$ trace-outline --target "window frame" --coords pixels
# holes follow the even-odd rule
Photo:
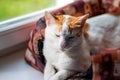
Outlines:
[[[2,56],[8,53],[10,53],[21,49],[22,48],[26,48],[27,46],[28,41],[29,39],[30,31],[35,28],[36,24],[36,23],[38,20],[39,19],[44,16],[45,11],[52,11],[60,8],[68,4],[73,2],[75,0],[71,0],[68,2],[67,0],[67,2],[63,4],[64,3],[56,3],[58,4],[52,7],[48,8],[38,11],[31,13],[21,16],[10,19],[9,19],[5,21],[0,22],[0,56]]]
[[[21,16],[15,18],[0,22],[0,56],[4,55],[5,54],[10,53],[19,49],[27,47],[27,43],[29,39],[30,31],[35,28],[36,24],[36,23],[38,20],[40,18],[44,16],[44,12],[47,11],[51,11],[58,8],[59,7],[53,7],[45,9],[35,12],[25,15]]]

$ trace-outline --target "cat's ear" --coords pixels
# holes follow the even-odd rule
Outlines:
[[[77,24],[81,25],[79,26],[82,31],[82,32],[86,38],[88,35],[89,24],[86,23],[87,18],[88,20],[89,14],[86,14],[84,15],[80,17],[79,16],[79,20]]]
[[[55,24],[55,20],[51,13],[50,13],[46,11],[45,14],[46,25],[49,26],[53,24]]]
[[[89,14],[86,14],[84,15],[80,17],[79,16],[79,20],[78,23],[82,25],[79,27],[82,27],[83,28],[85,23],[89,16]]]

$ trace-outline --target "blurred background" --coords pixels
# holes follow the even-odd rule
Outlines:
[[[25,14],[39,10],[49,7],[55,5],[56,1],[54,0],[0,0],[0,21],[1,21],[11,18]]]
[[[44,9],[50,7],[63,5],[61,6],[65,5],[64,4],[72,2],[74,0],[0,0],[0,21],[2,21],[15,17],[23,15],[29,13],[37,11],[41,11],[39,10]]]

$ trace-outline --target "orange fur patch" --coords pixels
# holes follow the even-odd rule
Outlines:
[[[74,30],[76,31],[76,35],[79,36],[80,36],[81,32],[81,30],[82,29],[82,32],[86,38],[88,35],[88,31],[89,25],[87,24],[85,24],[83,28],[81,26],[83,25],[81,23],[80,25],[79,19],[80,21],[80,17],[69,17],[68,20],[68,25],[70,33],[72,33],[73,29]],[[56,27],[56,31],[61,32],[63,23],[64,23],[65,19],[66,18],[62,15],[58,15],[54,16],[56,24],[59,26]],[[81,28],[80,30],[80,26]]]
[[[75,26],[77,22],[78,22],[80,18],[78,17],[71,17],[69,18],[68,19],[68,24],[69,22],[68,26],[71,28],[77,27]]]
[[[87,37],[89,36],[88,32],[89,28],[89,24],[87,22],[84,26],[83,31],[84,36]]]
[[[62,29],[62,25],[65,20],[65,17],[62,15],[57,15],[53,17],[55,17],[55,21],[57,25],[58,23],[58,27],[56,27],[56,29],[59,33]],[[68,20],[68,25],[70,29],[72,29],[76,27],[77,26],[79,25],[75,24],[78,22],[80,18],[78,17],[69,17]]]
[[[78,17],[69,17],[68,20],[68,24],[70,33],[72,33],[73,29],[77,31],[75,32],[79,32],[79,33],[76,34],[78,37],[80,33],[80,29],[79,30],[80,24],[77,24],[80,18]]]
[[[56,29],[59,33],[62,29],[62,25],[65,19],[66,18],[62,15],[57,15],[53,17],[55,17],[55,21],[57,25],[58,23],[58,27],[56,27]]]

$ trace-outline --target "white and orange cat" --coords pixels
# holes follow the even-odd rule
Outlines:
[[[44,47],[43,49],[44,55],[46,59],[46,64],[44,74],[44,80],[65,80],[70,77],[70,76],[75,74],[78,72],[83,72],[87,70],[90,66],[91,64],[90,55],[90,51],[93,50],[97,50],[112,47],[120,47],[120,19],[119,15],[118,17],[108,14],[106,14],[93,18],[87,20],[87,18],[90,16],[87,14],[79,17],[75,17],[68,15],[59,15],[53,16],[48,12],[46,12],[45,15],[46,24],[45,35]],[[86,21],[88,23],[90,27],[88,29],[88,25],[86,25]]]

